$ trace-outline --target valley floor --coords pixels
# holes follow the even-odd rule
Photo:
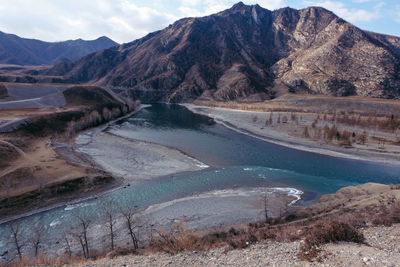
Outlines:
[[[299,96],[284,96],[274,101],[268,101],[260,103],[242,103],[198,102],[184,105],[193,112],[211,117],[217,122],[233,130],[273,143],[292,148],[331,156],[396,164],[400,164],[400,129],[380,129],[386,126],[386,121],[380,112],[399,115],[400,104],[387,100],[382,100],[358,98],[332,98],[321,96]],[[344,122],[343,115],[346,119],[350,116],[361,117],[358,122]],[[369,118],[377,115],[377,121],[363,124],[359,121]],[[350,135],[345,142],[342,137],[344,132]],[[365,135],[365,139],[361,143],[358,138]],[[328,134],[334,135],[329,139]],[[381,104],[381,111],[378,110]]]

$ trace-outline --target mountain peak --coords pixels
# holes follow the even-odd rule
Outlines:
[[[251,5],[247,5],[242,2],[238,2],[229,9],[226,11],[232,11],[230,12],[239,11],[243,11],[250,10],[253,6]]]
[[[63,76],[70,82],[94,82],[107,86],[125,88],[130,96],[150,102],[165,101],[175,102],[188,101],[203,97],[221,100],[248,99],[251,95],[265,100],[287,92],[305,92],[340,96],[353,95],[400,98],[400,80],[395,71],[400,64],[400,39],[376,38],[351,25],[324,8],[312,7],[300,10],[289,8],[270,11],[257,5],[249,5],[239,2],[231,8],[220,13],[193,20],[185,19],[168,28],[149,35],[128,45],[121,46],[117,49],[108,49],[84,58],[66,67],[55,68],[48,72],[53,75]],[[195,23],[184,23],[188,21],[195,21]]]
[[[237,9],[242,8],[247,6],[242,2],[241,1],[233,5],[231,9]]]

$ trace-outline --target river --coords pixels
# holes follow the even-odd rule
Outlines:
[[[215,123],[210,119],[193,113],[180,105],[154,104],[131,117],[121,120],[105,129],[104,131],[118,136],[160,144],[177,149],[209,166],[203,170],[172,175],[139,182],[106,194],[106,198],[110,198],[122,206],[134,204],[140,209],[179,199],[183,199],[206,194],[210,192],[229,192],[233,190],[250,189],[255,192],[257,188],[281,188],[281,193],[290,194],[296,197],[304,192],[303,199],[296,204],[305,205],[313,203],[323,194],[332,193],[343,187],[369,182],[376,182],[388,184],[400,184],[400,166],[332,157],[291,149],[259,140],[236,132]],[[77,208],[96,222],[100,215],[97,198],[57,208],[19,219],[27,236],[34,225],[44,225],[46,229],[46,236],[50,237],[45,246],[50,247],[61,242],[63,232],[68,230],[75,222],[73,214]],[[8,233],[4,225],[0,225],[0,254],[6,250]],[[191,212],[196,211],[196,198],[192,198]],[[213,201],[219,196],[215,193]],[[114,159],[110,158],[111,165]]]

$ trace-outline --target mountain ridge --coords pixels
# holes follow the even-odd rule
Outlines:
[[[48,65],[55,64],[66,61],[74,61],[88,54],[117,45],[119,44],[117,43],[107,37],[103,36],[93,40],[84,40],[80,39],[55,42],[47,42],[35,39],[22,38],[14,34],[5,33],[0,31],[0,63],[5,64],[28,65]]]
[[[271,11],[256,5],[249,6],[240,2],[229,9],[205,17],[180,19],[166,28],[129,43],[91,54],[75,62],[60,64],[47,71],[47,74],[64,76],[67,82],[90,83],[119,88],[134,99],[138,98],[150,101],[160,101],[175,102],[190,101],[200,98],[210,98],[218,100],[261,100],[273,98],[282,93],[295,92],[339,96],[356,95],[387,98],[400,98],[400,38],[364,31],[340,18],[330,11],[320,7],[310,7],[298,10],[289,7]]]

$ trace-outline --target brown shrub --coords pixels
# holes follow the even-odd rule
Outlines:
[[[394,184],[390,185],[390,189],[393,190],[399,190],[400,188],[400,184],[392,185]]]
[[[390,199],[387,203],[383,203],[378,207],[378,211],[374,213],[374,217],[372,219],[372,223],[375,225],[379,225],[390,226],[395,223],[400,223],[400,202],[395,199]]]
[[[328,222],[320,222],[314,225],[309,229],[304,241],[300,249],[299,257],[304,260],[310,261],[316,258],[321,251],[320,246],[327,243],[343,241],[359,243],[363,243],[365,239],[362,233],[357,230],[354,226],[348,223],[344,222],[334,221]]]
[[[169,232],[158,232],[158,236],[155,237],[151,245],[152,248],[158,251],[166,252],[171,254],[175,254],[182,251],[186,249],[190,249],[191,250],[197,248],[199,238],[193,234],[189,232],[184,230],[184,226],[182,222],[174,223],[170,228]]]
[[[358,144],[362,144],[364,145],[367,141],[368,136],[366,131],[363,132],[363,133],[356,136],[356,141]]]

